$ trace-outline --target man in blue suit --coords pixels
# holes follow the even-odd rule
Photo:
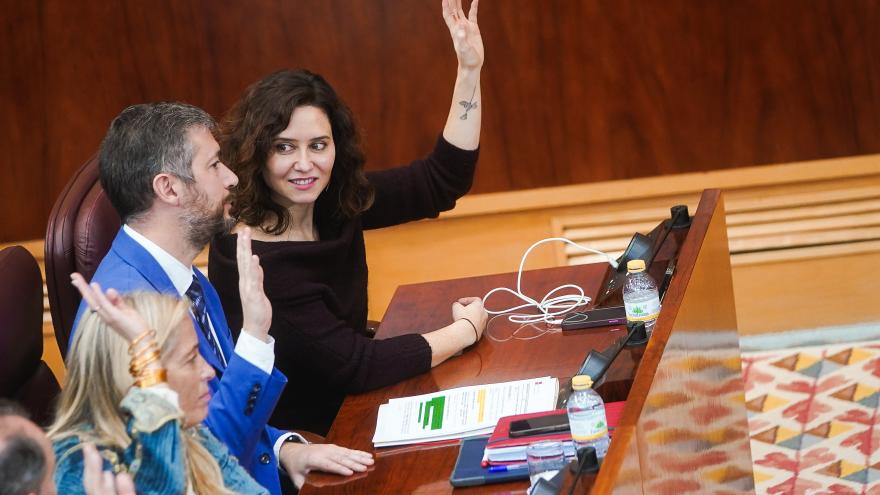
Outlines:
[[[218,158],[219,145],[211,134],[216,124],[208,114],[193,106],[177,103],[161,103],[130,106],[114,119],[101,146],[99,161],[101,184],[124,224],[91,281],[122,292],[148,290],[187,296],[192,302],[192,315],[201,354],[216,371],[217,377],[210,383],[212,394],[206,425],[226,445],[258,482],[274,493],[281,493],[279,463],[298,487],[312,468],[347,475],[373,464],[370,454],[331,445],[308,444],[299,435],[266,425],[287,378],[274,367],[274,340],[268,333],[271,308],[246,316],[238,341],[234,344],[218,295],[206,277],[192,265],[195,258],[209,242],[212,236],[233,226],[229,214],[229,189],[237,184],[237,178]],[[82,303],[76,321],[88,307]]]

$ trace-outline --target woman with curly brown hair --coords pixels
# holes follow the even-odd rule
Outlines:
[[[449,115],[441,136],[431,154],[406,166],[365,174],[365,159],[351,112],[322,77],[304,70],[279,71],[252,85],[229,113],[220,130],[221,158],[239,177],[232,213],[240,220],[238,228],[253,227],[253,248],[265,268],[265,289],[275,311],[270,332],[275,339],[276,365],[290,381],[273,414],[273,424],[326,434],[345,395],[385,386],[424,372],[480,339],[487,318],[479,298],[462,298],[452,304],[452,321],[448,326],[422,334],[415,333],[376,341],[365,335],[367,316],[367,271],[363,231],[435,216],[455,206],[455,201],[470,189],[477,160],[481,119],[480,71],[484,60],[482,41],[477,22],[477,0],[473,1],[466,17],[459,0],[442,0],[443,12],[459,62]],[[232,329],[240,318],[236,280],[235,230],[232,235],[216,238],[211,247],[209,274],[220,295]]]

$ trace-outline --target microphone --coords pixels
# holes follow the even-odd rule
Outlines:
[[[601,352],[594,349],[590,351],[576,375],[589,375],[593,380],[593,388],[595,389],[621,351],[625,347],[633,347],[646,344],[648,339],[644,322],[639,321],[628,325],[628,332],[626,336],[611,344],[608,348]],[[560,406],[560,408],[564,407],[567,402],[567,396]],[[570,394],[570,384],[569,386],[569,396]]]

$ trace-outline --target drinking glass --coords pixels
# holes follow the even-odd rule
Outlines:
[[[530,444],[526,448],[527,461],[531,486],[534,485],[537,480],[541,478],[549,480],[560,470],[564,467],[565,463],[563,447],[562,443],[558,441],[544,441]]]

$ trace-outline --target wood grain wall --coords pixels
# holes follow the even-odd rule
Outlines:
[[[619,0],[485,0],[479,16],[488,55],[483,78],[484,131],[482,156],[474,191],[488,192],[880,152],[880,3],[868,0]],[[0,95],[0,148],[3,152],[0,186],[0,242],[43,237],[48,211],[69,177],[97,148],[111,118],[127,105],[145,101],[182,99],[220,116],[250,82],[283,67],[306,67],[325,75],[352,107],[364,132],[371,169],[383,168],[427,152],[443,125],[456,64],[437,0],[178,0],[126,1],[0,0]]]

